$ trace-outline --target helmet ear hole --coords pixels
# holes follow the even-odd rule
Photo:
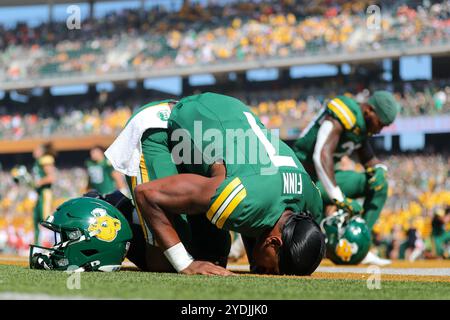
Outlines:
[[[99,253],[98,250],[93,249],[89,249],[87,250],[81,250],[81,253],[87,257],[90,257],[91,256]]]

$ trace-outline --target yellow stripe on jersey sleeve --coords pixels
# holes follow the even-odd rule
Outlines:
[[[147,228],[145,224],[145,221],[136,202],[137,201],[134,201],[136,205],[135,205],[138,216],[139,221],[145,237],[146,241],[148,241],[148,237]],[[134,196],[134,189],[136,188],[137,184],[137,178],[134,176],[131,177],[132,190],[133,198]]]
[[[140,167],[141,180],[143,184],[144,183],[149,182],[148,170],[146,164],[145,159],[143,153],[141,156],[140,163],[139,167]]]
[[[218,220],[217,219],[216,225],[218,228],[222,228],[225,222],[232,213],[234,210],[242,201],[246,196],[246,189],[244,188],[237,194],[229,204]]]
[[[336,115],[347,130],[349,130],[354,126],[356,122],[356,118],[354,114],[353,113],[343,101],[338,98],[335,98],[328,103],[328,108],[336,114]]]
[[[212,220],[215,214],[221,206],[226,199],[231,193],[241,182],[239,178],[235,178],[228,184],[213,203],[207,212],[207,219]]]

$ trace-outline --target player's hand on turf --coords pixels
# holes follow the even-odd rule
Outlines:
[[[385,187],[386,183],[387,183],[386,178],[387,167],[383,165],[375,165],[377,166],[367,168],[366,171],[369,177],[368,183],[371,190],[378,191]]]
[[[356,215],[361,214],[363,213],[363,209],[361,205],[356,201],[349,198],[345,197],[343,201],[334,200],[335,205],[340,209],[344,210],[344,211],[349,213],[352,215]]]
[[[222,267],[206,261],[193,261],[187,268],[181,271],[181,273],[189,275],[197,274],[198,275],[217,275],[226,276],[233,275],[233,273],[226,269]]]

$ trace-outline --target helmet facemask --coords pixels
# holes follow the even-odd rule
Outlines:
[[[30,245],[30,267],[33,269],[60,270],[67,270],[70,266],[76,271],[96,271],[100,263],[95,261],[89,262],[81,266],[76,265],[74,261],[70,261],[68,251],[70,251],[74,245],[83,241],[89,241],[93,235],[84,230],[76,228],[65,228],[47,221],[39,223],[44,227],[52,231],[54,235],[54,245],[49,248],[37,245]]]

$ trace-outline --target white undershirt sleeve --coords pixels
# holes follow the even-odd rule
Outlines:
[[[319,179],[322,183],[330,199],[334,199],[342,202],[344,200],[344,196],[340,188],[336,185],[334,185],[324,169],[321,159],[321,153],[325,143],[331,132],[333,128],[332,122],[328,120],[325,120],[319,129],[315,146],[313,156],[313,160],[317,174]]]

